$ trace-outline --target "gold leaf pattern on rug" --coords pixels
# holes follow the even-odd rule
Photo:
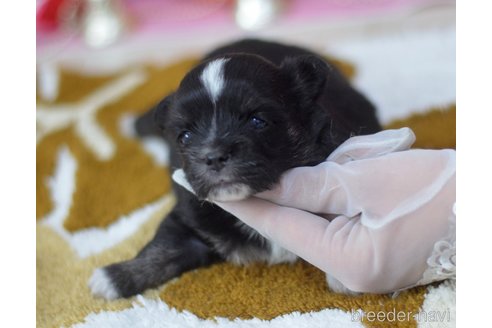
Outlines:
[[[149,109],[165,95],[176,88],[182,77],[195,61],[189,60],[164,69],[147,69],[147,81],[122,97],[115,99],[98,111],[97,122],[110,137],[116,146],[116,152],[110,160],[101,161],[77,138],[72,127],[47,135],[38,143],[37,152],[37,218],[47,215],[52,208],[51,200],[46,188],[46,181],[53,173],[55,155],[61,145],[67,144],[78,162],[83,164],[78,166],[76,175],[77,185],[69,215],[64,224],[67,230],[72,231],[94,226],[105,227],[121,216],[158,198],[170,190],[170,182],[168,170],[158,166],[143,150],[140,142],[121,135],[118,125],[122,115],[129,113],[135,114],[142,113]],[[85,78],[71,74],[71,78],[82,80]],[[82,97],[71,96],[77,99],[82,99]],[[73,86],[77,83],[67,82]],[[64,99],[62,92],[59,98]],[[80,93],[85,92],[79,88]]]
[[[403,311],[417,314],[422,303],[426,288],[422,287],[416,288],[403,292],[397,297],[393,299],[390,295],[376,295],[366,294],[355,297],[332,293],[328,290],[325,275],[322,271],[303,261],[299,261],[293,264],[284,264],[269,266],[262,264],[254,264],[246,266],[241,266],[225,263],[183,274],[180,279],[175,282],[168,284],[161,294],[161,298],[169,305],[181,310],[187,310],[202,318],[226,317],[232,320],[236,318],[249,319],[254,317],[267,320],[296,311],[303,312],[319,311],[326,308],[336,308],[349,312],[361,309],[366,312],[371,311]],[[416,322],[413,320],[402,322],[394,327],[414,327]],[[377,322],[377,327],[392,327],[396,323],[388,322]],[[368,326],[372,326],[372,322],[364,322]]]
[[[37,125],[36,137],[38,142],[45,137],[64,129],[71,128],[77,136],[94,155],[98,159],[102,161],[110,160],[113,157],[116,147],[111,137],[96,118],[98,111],[102,110],[106,105],[118,100],[125,94],[130,92],[145,81],[147,77],[144,70],[134,70],[113,79],[100,88],[88,94],[82,99],[73,103],[51,104],[48,105],[38,104],[36,113]]]
[[[456,104],[451,104],[451,105],[439,108],[432,108],[421,114],[414,114],[408,118],[392,122],[385,127],[387,129],[395,129],[406,126],[412,128],[417,137],[416,141],[412,148],[440,149],[445,148],[456,148]]]
[[[62,326],[68,327],[83,320],[89,313],[103,311],[114,311],[131,307],[133,299],[123,299],[109,302],[105,300],[94,298],[87,286],[87,282],[95,268],[133,257],[153,236],[164,215],[174,206],[174,201],[170,200],[163,205],[134,235],[118,245],[97,255],[81,260],[77,256],[67,243],[53,230],[42,224],[38,224],[37,229],[36,249],[37,257],[36,283],[37,287],[36,315],[37,327],[48,328],[58,328]],[[154,299],[158,298],[158,290],[149,290],[143,296]]]
[[[44,100],[38,92],[36,99],[38,104],[69,103],[76,102],[82,99],[87,94],[93,92],[109,82],[116,76],[112,75],[84,75],[82,79],[82,74],[74,71],[66,70],[61,70],[57,71],[60,81],[58,88],[57,97],[49,102],[44,101]]]

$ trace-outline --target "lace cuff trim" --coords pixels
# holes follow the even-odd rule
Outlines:
[[[431,255],[427,260],[428,267],[425,271],[421,280],[416,285],[422,285],[441,280],[450,279],[456,279],[456,204],[453,205],[453,214],[449,217],[450,225],[448,234],[444,239],[437,241],[434,245],[433,251]]]

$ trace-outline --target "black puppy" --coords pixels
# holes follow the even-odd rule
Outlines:
[[[242,199],[271,187],[278,181],[282,173],[292,167],[318,165],[339,145],[351,136],[374,133],[380,130],[373,106],[362,95],[352,88],[340,73],[329,63],[309,51],[296,47],[255,40],[244,40],[215,50],[185,76],[177,91],[168,96],[152,111],[137,120],[136,128],[139,135],[164,134],[172,147],[171,161],[173,169],[182,168],[196,195],[175,184],[174,189],[177,196],[177,204],[170,214],[163,220],[153,240],[133,259],[96,270],[89,283],[93,293],[108,299],[131,296],[157,286],[189,270],[225,260],[240,264],[261,261],[272,263],[296,261],[296,256],[267,240],[233,216],[205,200],[229,201]],[[330,280],[331,288],[335,287],[335,282]]]

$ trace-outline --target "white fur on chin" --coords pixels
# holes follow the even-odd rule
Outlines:
[[[208,195],[207,200],[215,202],[225,202],[242,200],[252,195],[252,191],[250,187],[246,185],[241,183],[230,185],[225,187],[212,189]],[[196,194],[188,181],[184,172],[182,169],[177,169],[172,175],[172,179],[177,183],[192,193]]]
[[[240,183],[220,188],[216,188],[209,192],[207,199],[211,201],[219,202],[223,202],[236,201],[242,200],[252,195],[252,191],[250,187],[241,183]]]

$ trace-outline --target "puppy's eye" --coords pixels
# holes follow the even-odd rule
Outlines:
[[[261,119],[256,116],[252,116],[250,120],[250,124],[256,129],[262,129],[266,127],[267,126],[267,122]]]
[[[187,145],[191,143],[192,133],[189,131],[183,131],[178,137],[178,141],[183,145]]]

